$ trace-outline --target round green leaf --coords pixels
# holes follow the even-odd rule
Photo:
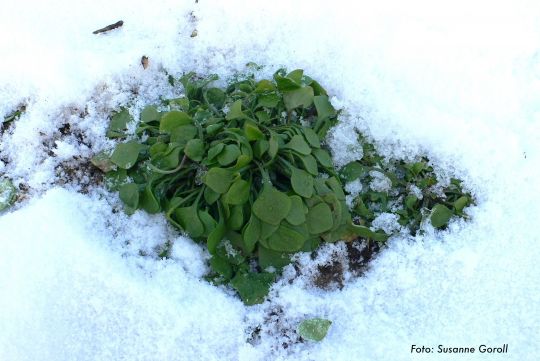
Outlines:
[[[246,137],[249,141],[260,140],[265,138],[263,133],[255,123],[246,121],[244,124],[244,130]]]
[[[186,143],[197,136],[198,131],[196,127],[192,125],[182,125],[178,126],[168,132],[171,134],[170,138],[170,142],[173,143],[185,144]]]
[[[307,237],[293,229],[282,224],[275,233],[270,236],[267,243],[270,249],[275,251],[286,252],[295,252],[301,249],[307,239]]]
[[[322,149],[313,149],[313,154],[318,161],[323,167],[328,168],[332,168],[333,166],[332,159],[327,151]]]
[[[253,213],[261,220],[272,225],[277,225],[286,217],[290,210],[291,204],[291,200],[286,194],[279,191],[272,186],[266,185],[261,193],[253,205]]]
[[[227,192],[233,179],[233,175],[231,171],[222,168],[214,167],[209,170],[204,177],[204,183],[209,187],[216,193],[222,194]]]
[[[303,170],[293,167],[291,170],[291,184],[293,189],[295,193],[305,198],[310,198],[313,193],[313,178],[310,174]]]
[[[225,146],[223,150],[217,157],[218,162],[222,166],[226,166],[232,163],[237,160],[241,153],[239,148],[238,146],[233,144],[230,144]]]
[[[305,170],[311,174],[311,175],[316,176],[319,174],[318,169],[317,162],[313,156],[311,155],[301,155],[300,158],[303,164]]]
[[[177,221],[181,226],[184,231],[191,237],[195,238],[200,237],[204,234],[204,226],[199,217],[196,206],[192,206],[188,207],[180,207],[175,210],[175,214]]]
[[[164,114],[161,119],[160,124],[160,129],[159,127],[160,132],[165,133],[170,133],[176,128],[180,126],[188,125],[192,123],[192,119],[187,113],[175,110],[173,110]]]
[[[451,210],[444,205],[442,204],[438,204],[433,207],[430,218],[432,225],[436,228],[440,228],[446,225],[452,216],[453,214]]]
[[[158,120],[159,118],[159,113],[155,107],[153,106],[146,106],[142,111],[140,115],[140,119],[142,123],[147,123]]]
[[[463,196],[459,198],[454,202],[454,208],[457,210],[455,211],[461,212],[469,203],[469,197],[467,196]]]
[[[141,147],[140,143],[134,142],[129,142],[127,143],[122,143],[117,145],[111,157],[111,161],[119,167],[124,169],[128,169],[134,166],[137,161]]]
[[[304,210],[304,204],[302,200],[299,196],[294,195],[289,197],[291,200],[291,207],[289,212],[286,218],[287,221],[293,225],[300,225],[306,221],[306,216]]]
[[[227,192],[224,197],[224,202],[233,205],[241,205],[247,202],[249,198],[250,183],[240,178],[233,182],[233,183]]]
[[[331,210],[329,206],[325,203],[319,203],[313,207],[314,208],[309,209],[306,222],[310,233],[313,234],[319,234],[327,231],[331,229],[333,225],[333,218]]]
[[[125,206],[132,211],[136,210],[139,204],[139,188],[137,184],[133,183],[129,183],[122,185],[119,189],[119,195],[120,199],[124,202]]]
[[[192,160],[198,162],[199,162],[203,159],[204,153],[204,144],[202,140],[198,139],[192,139],[187,142],[187,143],[184,149],[185,154]]]

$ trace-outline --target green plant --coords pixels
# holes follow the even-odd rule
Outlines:
[[[16,199],[17,191],[15,187],[9,179],[5,178],[0,178],[0,211],[8,208],[14,203]]]
[[[102,153],[95,156],[91,161],[105,172],[108,188],[118,191],[128,214],[140,209],[150,213],[163,212],[172,225],[185,232],[196,241],[205,242],[211,255],[210,264],[212,272],[207,278],[217,284],[230,284],[247,305],[263,302],[278,270],[290,263],[290,254],[300,251],[313,251],[323,242],[350,241],[360,238],[383,242],[389,235],[369,228],[380,207],[373,207],[378,201],[387,202],[388,195],[368,193],[358,196],[353,215],[347,206],[343,183],[364,178],[373,170],[381,171],[382,158],[364,141],[365,157],[358,162],[351,163],[338,172],[323,141],[339,115],[330,102],[326,91],[319,83],[297,70],[287,73],[281,68],[274,75],[273,79],[256,81],[254,76],[238,77],[224,89],[210,86],[217,76],[199,77],[191,73],[180,78],[186,97],[164,100],[161,106],[147,106],[142,110],[133,140],[126,133],[128,123],[134,121],[126,108],[112,115],[107,137],[125,140],[116,146],[112,154]],[[435,209],[435,221],[442,224],[447,215]],[[399,180],[394,176],[400,194],[410,179]],[[416,211],[421,204],[407,200],[408,207]],[[420,174],[423,170],[413,167],[412,172]]]

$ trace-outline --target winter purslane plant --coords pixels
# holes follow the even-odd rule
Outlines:
[[[403,172],[392,176],[389,166],[373,150],[365,149],[366,156],[340,170],[336,169],[324,141],[329,129],[337,123],[339,112],[334,109],[324,88],[316,81],[297,70],[287,73],[281,69],[275,73],[273,79],[256,81],[253,75],[234,80],[224,89],[210,86],[217,76],[199,77],[191,73],[180,78],[186,97],[167,100],[160,107],[148,106],[142,110],[134,138],[117,144],[112,154],[100,153],[91,161],[105,172],[108,188],[118,191],[128,213],[141,209],[149,213],[163,212],[171,224],[197,241],[205,243],[211,256],[210,265],[213,273],[207,277],[215,283],[232,285],[246,304],[255,304],[263,301],[279,270],[290,263],[290,255],[299,251],[313,251],[323,242],[350,241],[360,238],[382,242],[388,238],[388,234],[371,228],[371,221],[388,206],[389,197],[403,205],[402,209],[392,211],[400,216],[400,224],[417,228],[429,209],[432,223],[442,228],[453,214],[462,215],[463,208],[470,203],[470,197],[463,194],[458,182],[454,190],[457,196],[438,202],[439,195],[430,199],[428,189],[436,180],[426,163],[400,164]],[[359,195],[351,212],[345,201],[344,182],[365,178],[374,170],[388,174],[397,193],[365,192]],[[126,124],[132,120],[127,110],[123,109],[112,117],[108,133],[109,138],[126,139]],[[402,195],[407,192],[407,184],[426,181],[424,201]]]

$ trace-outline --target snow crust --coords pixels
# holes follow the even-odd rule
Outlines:
[[[463,360],[536,360],[539,351],[540,317],[540,237],[538,232],[540,159],[540,6],[535,2],[454,2],[443,5],[425,1],[396,2],[278,1],[267,3],[244,1],[142,1],[16,2],[8,0],[1,4],[7,15],[0,24],[0,117],[25,104],[28,110],[0,137],[1,172],[27,191],[27,199],[0,218],[0,360],[25,360],[453,360],[465,355],[411,354],[410,345],[472,347],[509,343],[508,355],[469,354]],[[124,216],[115,197],[92,188],[86,195],[69,183],[60,188],[68,167],[113,144],[104,138],[109,112],[128,103],[139,106],[179,94],[180,89],[168,85],[165,70],[175,76],[191,70],[228,76],[243,70],[249,60],[266,66],[260,74],[268,76],[279,66],[300,67],[327,87],[336,107],[344,109],[343,122],[328,141],[339,164],[361,155],[354,147],[355,129],[367,133],[385,156],[409,158],[427,154],[441,178],[460,177],[478,201],[467,210],[471,221],[454,221],[446,232],[432,232],[417,238],[394,237],[363,278],[349,279],[342,290],[324,291],[313,287],[308,276],[278,283],[266,304],[246,308],[226,290],[209,285],[200,278],[205,272],[205,251],[171,231],[161,217],[137,213],[131,217]],[[304,317],[325,317],[333,322],[327,337],[321,342],[281,345],[295,335],[293,330]],[[161,261],[152,257],[165,239],[174,241],[173,260]],[[311,268],[343,253],[343,244],[327,245]],[[123,28],[97,36],[90,32],[122,18]],[[150,68],[143,70],[139,58],[149,56]],[[260,339],[247,342],[260,325]],[[64,134],[58,130],[68,123],[71,130]],[[300,259],[309,268],[309,259]]]

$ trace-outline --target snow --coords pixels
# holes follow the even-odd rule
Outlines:
[[[540,176],[540,20],[537,2],[455,2],[445,5],[420,0],[397,4],[393,2],[316,2],[180,1],[146,2],[142,1],[16,2],[9,0],[1,4],[9,13],[0,24],[0,115],[6,115],[24,103],[28,110],[0,137],[1,172],[28,189],[25,200],[0,217],[0,360],[183,360],[187,359],[274,360],[455,360],[456,355],[410,354],[411,345],[466,347],[509,344],[509,353],[458,355],[466,360],[537,360],[540,325],[540,239],[537,228],[540,200],[537,183]],[[260,74],[268,76],[279,66],[300,67],[328,88],[335,106],[344,110],[343,121],[328,140],[338,164],[362,156],[355,144],[357,130],[365,132],[385,156],[411,159],[427,154],[441,179],[459,176],[478,202],[467,210],[471,220],[454,220],[446,232],[429,231],[412,239],[396,235],[362,278],[347,278],[343,289],[321,290],[313,287],[309,278],[316,266],[343,254],[343,244],[327,245],[315,261],[299,255],[306,276],[289,281],[287,272],[265,304],[246,308],[227,291],[202,281],[207,253],[197,245],[169,230],[163,218],[138,212],[130,218],[121,212],[117,197],[94,188],[82,195],[69,182],[60,188],[64,167],[112,145],[104,138],[107,114],[125,104],[137,107],[179,94],[179,88],[169,86],[163,69],[176,76],[190,70],[227,76],[243,70],[249,60],[266,66]],[[323,342],[281,345],[306,316],[332,319],[331,329]],[[174,241],[171,261],[156,260],[153,256],[164,240]],[[93,35],[92,31],[122,19],[125,26],[107,34]],[[259,325],[261,329],[259,341],[245,342]],[[144,54],[149,57],[150,67],[144,71],[139,61]],[[58,130],[67,123],[71,130],[64,135]]]

